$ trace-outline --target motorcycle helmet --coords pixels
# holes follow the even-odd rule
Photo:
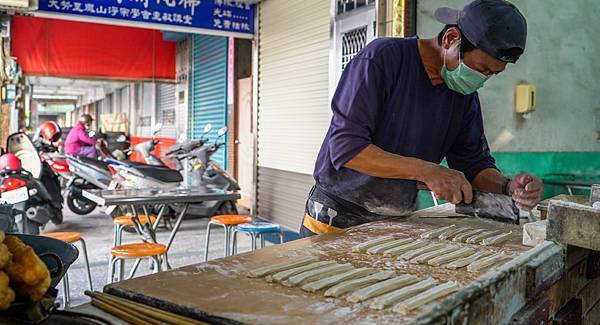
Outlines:
[[[56,142],[61,138],[62,134],[62,132],[60,127],[56,122],[50,121],[46,121],[39,126],[39,134],[44,140],[49,142],[52,143]]]
[[[7,171],[20,170],[22,167],[20,159],[15,155],[10,153],[0,156],[0,171]]]

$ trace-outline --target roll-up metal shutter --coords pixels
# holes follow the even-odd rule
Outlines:
[[[177,123],[176,110],[176,84],[162,83],[157,85],[157,101],[158,115],[157,122],[162,123],[162,128],[159,135],[162,137],[177,139],[177,128],[176,121]]]
[[[201,35],[194,35],[192,39],[192,73],[190,85],[190,109],[188,133],[188,138],[197,139],[202,135],[204,126],[208,123],[212,123],[212,130],[208,137],[212,141],[217,139],[217,130],[227,125],[227,69],[228,41],[227,37]],[[227,147],[223,146],[212,156],[213,160],[220,164],[223,168],[227,168],[226,161]],[[221,141],[227,141],[226,135]]]
[[[314,0],[295,1],[266,0],[259,2],[259,63],[258,86],[258,155],[257,206],[259,215],[297,230],[302,218],[304,203],[312,182],[312,174],[316,157],[328,127],[330,118],[329,97],[330,9],[330,1]]]

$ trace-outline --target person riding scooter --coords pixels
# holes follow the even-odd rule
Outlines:
[[[78,123],[71,129],[66,139],[64,147],[65,153],[74,156],[81,156],[91,158],[96,158],[96,149],[95,145],[97,140],[89,136],[88,131],[94,119],[90,114],[83,114],[80,118]]]

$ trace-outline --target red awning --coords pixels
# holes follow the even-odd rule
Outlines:
[[[12,55],[16,57],[25,74],[34,75],[98,79],[175,80],[176,58],[175,43],[163,41],[161,32],[156,30],[52,19],[18,16],[14,16],[12,28]]]

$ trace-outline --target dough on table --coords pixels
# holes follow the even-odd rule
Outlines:
[[[327,277],[331,275],[337,274],[348,271],[355,268],[351,264],[335,264],[331,266],[316,269],[308,271],[292,276],[282,283],[283,285],[290,286],[295,286],[300,285],[318,280]]]
[[[467,271],[472,272],[477,272],[481,270],[489,267],[502,261],[511,258],[503,252],[499,252],[473,262],[467,266]]]
[[[450,281],[432,288],[415,296],[397,304],[393,307],[393,311],[405,314],[430,302],[437,299],[448,295],[459,290],[460,286],[457,282]]]
[[[495,245],[503,243],[509,240],[512,233],[512,231],[509,232],[505,233],[504,233],[491,237],[486,238],[481,241],[481,245],[487,246],[488,245]]]
[[[347,301],[357,303],[386,293],[393,290],[418,282],[419,278],[414,275],[407,274],[389,279],[358,290],[354,292],[347,297]]]
[[[382,237],[376,238],[360,244],[356,245],[352,247],[352,252],[360,252],[364,253],[365,252],[370,248],[374,246],[379,245],[393,240],[395,239],[391,236],[386,236]]]
[[[400,255],[411,250],[418,249],[428,245],[428,241],[418,240],[411,243],[406,244],[398,247],[392,248],[383,252],[384,257],[396,256]]]
[[[312,292],[329,287],[330,287],[342,282],[370,275],[378,271],[377,270],[363,267],[363,268],[354,269],[340,274],[336,274],[304,285],[301,288],[306,291]]]
[[[374,254],[380,254],[387,250],[400,246],[408,244],[415,241],[411,238],[405,238],[403,239],[395,240],[378,245],[372,247],[367,250],[367,254],[373,255]]]
[[[475,253],[474,249],[468,247],[464,247],[455,251],[442,255],[430,259],[427,263],[432,266],[439,266],[462,258],[467,257]]]
[[[364,287],[382,281],[386,280],[390,278],[396,274],[392,271],[380,271],[380,272],[361,278],[346,281],[339,283],[332,287],[327,290],[324,294],[327,297],[338,297],[344,294]]]
[[[400,301],[411,297],[432,287],[436,285],[440,281],[430,277],[426,279],[411,285],[391,292],[375,298],[370,306],[371,309],[375,309],[380,310],[390,306]]]
[[[475,229],[473,230],[467,231],[457,235],[453,238],[453,241],[458,242],[465,242],[466,240],[467,239],[471,237],[479,234],[487,230],[483,229]]]
[[[260,277],[274,273],[301,266],[306,265],[310,263],[318,261],[317,257],[307,256],[303,257],[295,258],[287,262],[280,263],[266,266],[249,271],[247,276],[253,278]]]
[[[445,265],[445,268],[452,269],[456,269],[464,267],[468,265],[477,260],[493,254],[493,252],[489,251],[480,251],[469,256],[456,260]]]
[[[403,254],[398,258],[400,258],[404,260],[409,260],[413,258],[422,254],[437,250],[442,248],[446,246],[445,244],[430,244],[428,245],[418,249],[409,251]]]
[[[336,262],[332,261],[320,261],[318,262],[310,263],[310,264],[285,270],[268,276],[266,278],[267,282],[282,282],[290,277],[303,272],[310,270],[324,267],[333,265]]]
[[[453,228],[457,226],[454,225],[444,227],[435,229],[422,233],[420,237],[424,239],[434,238],[439,236],[441,234],[448,230]]]
[[[436,257],[450,253],[459,250],[460,248],[459,246],[455,246],[451,245],[449,246],[445,246],[439,249],[426,253],[422,254],[411,259],[410,262],[415,263],[420,263],[418,264],[426,263],[430,260]]]
[[[472,236],[466,239],[466,243],[472,244],[476,244],[483,240],[484,239],[495,236],[501,233],[501,231],[499,230],[492,230],[488,231],[485,231],[477,235]]]
[[[449,240],[459,234],[472,230],[472,228],[468,227],[464,227],[456,228],[456,227],[448,230],[439,235],[438,238],[442,240]]]

